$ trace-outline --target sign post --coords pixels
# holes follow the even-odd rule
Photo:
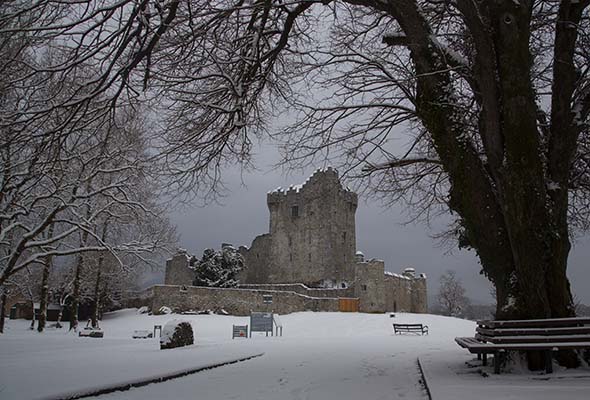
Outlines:
[[[236,338],[237,337],[248,338],[248,325],[233,325],[232,335],[232,339]]]
[[[273,313],[259,312],[252,312],[250,316],[250,337],[252,336],[252,332],[265,332],[267,337],[270,331],[272,337],[273,335]]]

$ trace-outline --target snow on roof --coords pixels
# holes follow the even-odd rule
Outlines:
[[[356,255],[360,255],[364,256],[364,253],[362,251],[358,251],[357,250]]]
[[[292,184],[287,188],[289,189],[285,190],[280,186],[273,190],[268,192],[268,194],[277,193],[285,193],[285,192],[294,190],[297,193],[301,192],[300,191],[309,180],[309,177],[304,183],[300,184]]]
[[[298,194],[302,188],[307,184],[314,175],[318,173],[333,172],[337,174],[337,170],[330,166],[329,166],[325,168],[319,168],[314,171],[313,174],[308,177],[304,183],[298,184],[291,184],[286,190],[280,186],[275,189],[266,193],[268,194],[285,193],[293,190]],[[351,191],[351,189],[347,186],[344,190]]]
[[[388,271],[384,271],[385,275],[395,277],[401,279],[409,280],[411,279],[410,277]]]

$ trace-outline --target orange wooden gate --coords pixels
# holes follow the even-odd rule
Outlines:
[[[342,312],[358,312],[359,310],[359,298],[339,298],[339,311]]]

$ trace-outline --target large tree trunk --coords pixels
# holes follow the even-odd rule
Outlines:
[[[49,276],[52,265],[52,256],[48,256],[44,258],[42,277],[40,299],[40,306],[38,324],[37,328],[38,332],[43,332],[46,326],[47,314],[48,301],[49,293]],[[53,235],[54,228],[54,224],[51,224],[48,231],[48,236],[50,239]]]
[[[504,1],[491,4],[488,11],[493,29],[492,38],[497,56],[496,60],[501,107],[499,124],[503,138],[505,159],[498,169],[497,190],[507,228],[515,266],[517,286],[513,294],[516,315],[521,318],[553,318],[574,316],[573,304],[566,272],[570,246],[567,225],[567,182],[571,157],[575,143],[562,149],[558,156],[565,165],[560,170],[559,178],[547,176],[544,153],[541,142],[542,137],[537,119],[536,94],[532,86],[531,67],[533,61],[530,51],[530,8],[517,6],[514,2]],[[558,202],[552,193],[556,184],[564,195]],[[567,129],[568,125],[564,125],[561,129]]]
[[[91,319],[91,323],[93,328],[99,328],[98,322],[100,314],[100,297],[101,293],[100,289],[102,273],[102,266],[104,259],[102,252],[98,260],[96,281],[95,282],[93,304],[93,311]]]
[[[93,313],[91,318],[92,328],[98,328],[98,322],[100,314],[100,289],[102,274],[102,267],[104,262],[105,254],[104,252],[100,252],[97,264],[97,274],[95,284],[94,292],[93,309]],[[101,239],[103,242],[107,240],[108,224],[109,224],[108,219],[104,221]]]
[[[37,328],[38,332],[43,332],[46,326],[47,314],[48,301],[49,289],[48,284],[49,276],[51,261],[51,257],[47,257],[44,264],[42,273],[42,277],[40,299],[40,306],[38,324]]]
[[[70,304],[70,323],[69,330],[73,330],[76,331],[79,323],[78,318],[80,298],[81,274],[82,270],[84,266],[84,255],[80,253],[77,257],[77,259],[73,284],[72,296],[72,300]]]
[[[70,330],[77,330],[79,321],[78,318],[81,290],[81,276],[85,261],[85,254],[81,252],[77,256],[73,286],[72,296],[72,300],[70,308],[71,315],[70,316]],[[81,236],[80,247],[82,248],[86,246],[88,242],[88,238],[89,234],[87,230],[84,230]],[[90,218],[91,211],[90,206],[87,206],[86,215],[86,219]],[[88,190],[91,182],[88,182]]]
[[[461,0],[457,2],[471,31],[477,52],[473,88],[478,94],[481,110],[479,132],[487,159],[482,160],[472,142],[464,138],[464,117],[453,104],[452,79],[443,55],[436,53],[437,44],[432,43],[432,34],[415,1],[399,0],[385,9],[396,18],[408,39],[408,47],[416,69],[416,111],[422,122],[432,135],[434,145],[451,183],[449,207],[460,215],[466,242],[478,252],[484,272],[495,285],[498,299],[496,318],[551,318],[573,316],[572,299],[566,274],[567,260],[570,247],[566,220],[568,171],[575,145],[570,138],[567,146],[557,139],[555,163],[563,165],[548,177],[547,157],[544,152],[537,120],[536,95],[531,83],[532,56],[529,47],[531,3],[504,0],[477,3]],[[543,368],[542,358],[530,352],[529,365],[531,369]],[[576,366],[572,358],[562,360],[568,366]],[[560,188],[555,195],[551,182],[556,183]],[[572,98],[564,95],[569,106]]]
[[[5,313],[5,309],[7,298],[7,297],[6,293],[2,290],[2,294],[0,296],[0,333],[4,333]]]
[[[33,300],[31,300],[32,316],[31,324],[30,324],[29,328],[30,330],[34,330],[35,323],[36,319],[35,312],[35,304]]]
[[[56,328],[62,328],[61,322],[62,322],[64,306],[65,306],[65,298],[61,297],[60,300],[60,307],[56,323]]]

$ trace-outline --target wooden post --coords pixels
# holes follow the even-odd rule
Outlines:
[[[154,325],[154,329],[153,333],[154,339],[156,336],[156,330],[159,330],[160,336],[161,338],[162,330],[162,325]]]
[[[502,350],[498,350],[494,352],[494,374],[500,374],[501,365],[503,360],[504,351]]]
[[[546,373],[549,374],[553,372],[552,361],[552,351],[553,350],[549,349],[545,351],[545,365]]]

